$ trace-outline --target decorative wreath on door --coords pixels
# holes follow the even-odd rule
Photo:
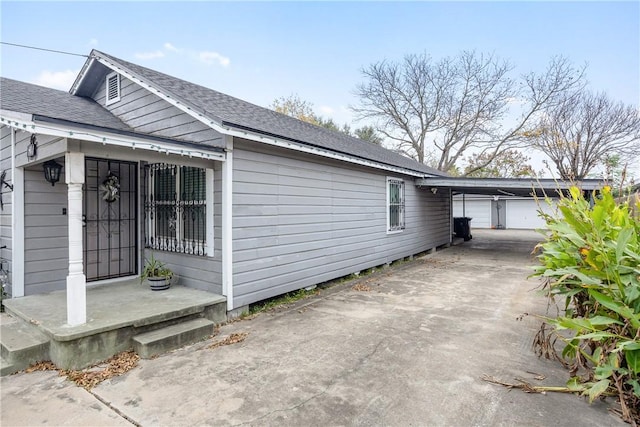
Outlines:
[[[99,188],[101,192],[102,199],[109,203],[119,200],[120,194],[119,195],[120,185],[119,178],[115,175],[110,172],[107,177]]]

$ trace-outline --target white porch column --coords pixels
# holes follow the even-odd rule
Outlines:
[[[222,266],[222,285],[223,293],[227,299],[227,310],[230,311],[234,309],[233,298],[233,245],[232,247],[233,213],[232,199],[233,191],[233,141],[231,136],[225,135],[226,143],[226,159],[222,165]]]
[[[85,174],[84,167],[84,153],[65,153],[65,179],[68,186],[68,199],[69,273],[67,277],[67,323],[72,326],[86,323],[86,278],[83,272],[83,242],[82,205],[83,198],[82,189]]]
[[[12,237],[12,270],[11,274],[12,298],[21,297],[25,295],[24,282],[24,181],[24,169],[16,167],[15,162],[16,129],[11,129],[11,157],[12,179],[13,190],[12,193],[11,217]]]

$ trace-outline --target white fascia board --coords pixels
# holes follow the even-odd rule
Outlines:
[[[290,149],[301,152],[320,156],[369,167],[399,174],[421,178],[427,176],[428,174],[398,167],[383,164],[352,156],[331,151],[324,149],[289,141],[285,139],[262,135],[256,132],[244,131],[239,131],[226,127],[224,132],[230,135],[259,142],[279,147]]]
[[[95,58],[89,58],[83,65],[83,67],[80,72],[73,84],[69,92],[70,94],[75,95],[78,89],[82,84],[86,76],[88,71],[94,63]]]
[[[258,132],[239,130],[233,128],[225,125],[219,120],[208,116],[204,113],[186,104],[167,95],[159,88],[146,82],[125,70],[112,63],[108,59],[97,57],[95,59],[112,70],[116,71],[130,80],[138,84],[185,113],[220,133],[254,141],[316,155],[383,170],[421,178],[427,176],[428,174],[407,169],[388,165],[344,154],[337,153],[332,151],[286,140],[286,139],[263,135]]]
[[[70,138],[116,146],[155,151],[161,153],[178,155],[211,160],[224,161],[226,156],[223,152],[192,147],[184,147],[179,145],[142,138],[90,129],[72,127],[49,123],[44,124],[34,122],[31,115],[10,112],[6,110],[0,110],[0,124],[32,133]]]
[[[419,186],[446,187],[466,187],[479,188],[483,189],[488,188],[519,189],[524,188],[567,189],[573,185],[577,185],[584,190],[591,190],[598,189],[602,186],[602,182],[589,180],[585,181],[579,181],[576,183],[571,183],[559,180],[549,179],[511,178],[513,179],[503,178],[477,178],[469,179],[454,177],[435,177],[431,178],[424,178],[415,182]]]
[[[0,117],[10,119],[15,121],[24,122],[31,122],[33,117],[31,114],[11,111],[10,110],[0,109]],[[26,125],[24,130],[27,130]],[[4,122],[1,123],[5,124]]]

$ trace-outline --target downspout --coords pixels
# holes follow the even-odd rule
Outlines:
[[[451,188],[449,188],[449,204],[450,222],[449,243],[451,244],[453,241],[453,192]]]
[[[462,194],[463,208],[463,217],[466,217],[466,208],[465,193]]]

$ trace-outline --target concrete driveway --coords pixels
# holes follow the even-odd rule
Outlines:
[[[520,425],[541,426],[591,426],[626,425],[607,411],[607,403],[588,404],[583,398],[562,394],[527,394],[485,382],[481,378],[484,373],[512,383],[516,377],[541,385],[563,385],[568,375],[556,362],[538,359],[530,347],[540,321],[531,316],[516,320],[523,313],[544,313],[546,302],[533,291],[538,282],[526,279],[533,261],[530,253],[539,236],[529,231],[474,231],[474,240],[358,280],[371,290],[353,290],[354,282],[341,284],[294,305],[221,327],[218,337],[145,362],[123,376],[106,381],[89,393],[51,372],[15,375],[1,379],[2,425],[108,425],[133,423],[143,425],[255,425],[322,426],[333,425],[470,426]],[[247,332],[246,341],[209,350],[207,345],[231,334]],[[544,381],[534,379],[539,374],[546,376]]]

